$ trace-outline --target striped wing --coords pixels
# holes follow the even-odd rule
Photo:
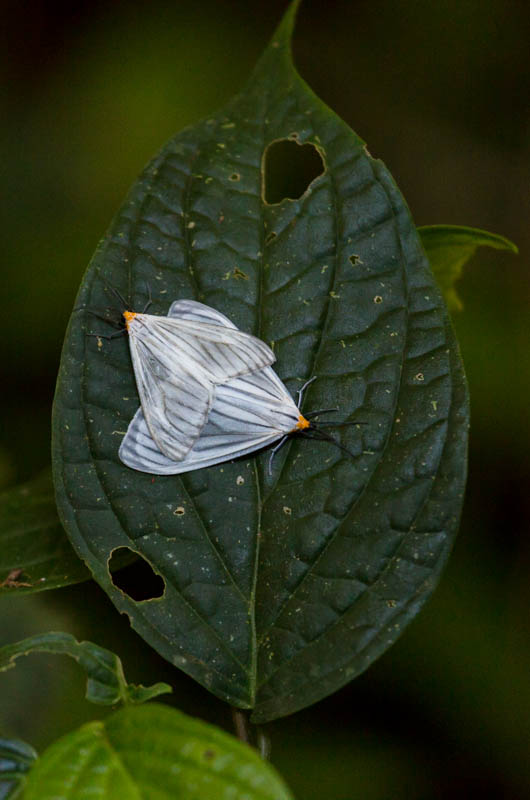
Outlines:
[[[178,301],[172,305],[172,316],[168,318],[138,313],[129,327],[129,341],[137,386],[149,433],[160,451],[172,461],[181,461],[190,450],[206,423],[213,401],[214,385],[262,368],[274,361],[274,354],[264,342],[240,331],[219,312],[192,301]]]
[[[196,322],[200,322],[217,325],[232,329],[237,329],[237,326],[226,316],[217,310],[197,301],[186,299],[181,299],[173,302],[169,309],[167,316],[169,318],[178,318],[184,320],[190,320]]]
[[[150,434],[141,407],[130,424],[119,451],[120,459],[128,466],[137,470],[160,475],[177,474],[213,465],[245,455],[271,444],[293,429],[298,419],[298,408],[270,366],[257,373],[232,380],[216,387],[214,400],[208,420],[199,437],[183,460],[172,460],[162,453]]]
[[[223,383],[232,378],[244,375],[270,365],[276,360],[274,354],[265,342],[234,327],[228,327],[219,323],[178,317],[163,317],[137,314],[138,323],[128,329],[132,339],[137,338],[144,340],[154,355],[176,370],[181,369],[193,375],[200,373],[213,383]]]

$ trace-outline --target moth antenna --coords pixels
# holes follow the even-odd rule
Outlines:
[[[146,291],[147,289],[148,298],[149,298],[142,312],[142,313],[146,313],[149,308],[152,304],[152,296],[150,287],[147,281],[145,281]]]
[[[345,421],[341,422],[325,421],[321,422],[313,423],[317,429],[324,427],[336,427],[338,428],[353,425],[364,425],[369,423],[364,422],[354,421]]]
[[[346,447],[333,437],[324,431],[323,431],[316,428],[312,430],[313,435],[307,437],[310,438],[319,439],[325,441],[335,444],[338,448],[349,455],[353,458],[356,457],[354,453]],[[304,435],[308,435],[307,433]]]
[[[338,407],[332,408],[327,408],[315,410],[305,413],[304,412],[305,419],[310,419],[321,414],[340,411]]]
[[[99,270],[99,277],[101,278],[107,289],[111,291],[119,300],[125,310],[130,309],[130,303],[127,302],[119,291],[113,286],[109,283],[107,279],[106,279]]]
[[[127,303],[124,298],[121,294],[116,288],[109,285],[108,287],[122,303],[125,310],[129,309],[130,307],[130,303]]]

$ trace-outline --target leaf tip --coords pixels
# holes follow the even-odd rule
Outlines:
[[[275,48],[283,48],[290,52],[292,36],[297,13],[302,0],[292,0],[284,14],[271,40],[270,47]]]

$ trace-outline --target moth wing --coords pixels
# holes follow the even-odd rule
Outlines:
[[[215,383],[221,383],[231,379],[269,366],[275,362],[275,355],[266,343],[250,334],[241,331],[224,315],[215,309],[193,300],[177,300],[171,305],[167,318],[153,318],[163,331],[165,336],[171,338],[183,356],[195,361],[195,367],[203,369],[210,379]]]
[[[139,394],[149,431],[162,453],[172,460],[179,460],[183,458],[199,435],[207,420],[213,397],[213,384],[223,382],[235,376],[257,370],[274,360],[274,355],[264,342],[240,331],[221,313],[201,303],[190,300],[178,300],[171,305],[169,319],[148,315],[138,315],[138,323],[130,332],[130,347]]]
[[[243,456],[273,443],[295,427],[298,417],[298,410],[283,384],[270,367],[257,373],[232,380],[217,387],[209,418],[200,435],[182,460],[174,461],[163,454],[151,436],[140,407],[130,424],[119,451],[120,458],[128,467],[153,474],[177,474],[209,466]]]
[[[146,423],[152,438],[162,453],[169,458],[176,461],[181,460],[191,448],[206,423],[213,399],[214,388],[212,384],[191,372],[181,369],[178,364],[174,365],[159,356],[151,341],[134,335],[129,341],[137,387]]]
[[[119,448],[119,458],[126,465],[133,469],[153,474],[172,474],[172,470],[179,462],[171,459],[162,453],[152,437],[142,410],[140,406],[129,425],[125,436]]]
[[[199,437],[184,459],[177,461],[169,458],[161,452],[151,435],[141,408],[139,407],[129,426],[126,434],[119,449],[119,457],[123,463],[133,469],[151,474],[162,475],[179,474],[209,466],[236,458],[261,448],[277,440],[277,435],[262,436],[249,438],[247,434],[220,435],[211,430],[204,437]]]
[[[178,318],[186,320],[191,320],[195,322],[218,325],[237,330],[237,326],[227,317],[217,310],[197,301],[186,299],[181,299],[173,302],[169,309],[167,316],[170,318]]]

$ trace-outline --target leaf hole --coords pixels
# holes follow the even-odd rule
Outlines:
[[[156,574],[148,561],[135,551],[127,547],[119,547],[114,550],[108,562],[108,568],[111,573],[128,556],[135,555],[135,562],[111,574],[111,578],[114,585],[134,601],[140,602],[161,597],[165,590],[165,583],[161,576]]]
[[[325,165],[322,155],[315,145],[310,143],[301,144],[294,139],[283,139],[272,143],[265,149],[262,174],[263,178],[263,198],[265,203],[272,205],[278,204],[287,199],[296,200],[303,196],[308,190],[312,182],[322,175],[325,171]]]
[[[229,176],[229,180],[235,182],[241,181],[240,180],[241,177],[239,173],[234,172]]]
[[[356,255],[357,254],[353,254],[349,256],[349,260],[353,267],[354,266],[364,263],[361,260],[360,256]]]
[[[273,240],[277,237],[277,235],[275,231],[270,231],[266,236],[264,242],[265,240],[265,245],[267,245],[271,244]]]

